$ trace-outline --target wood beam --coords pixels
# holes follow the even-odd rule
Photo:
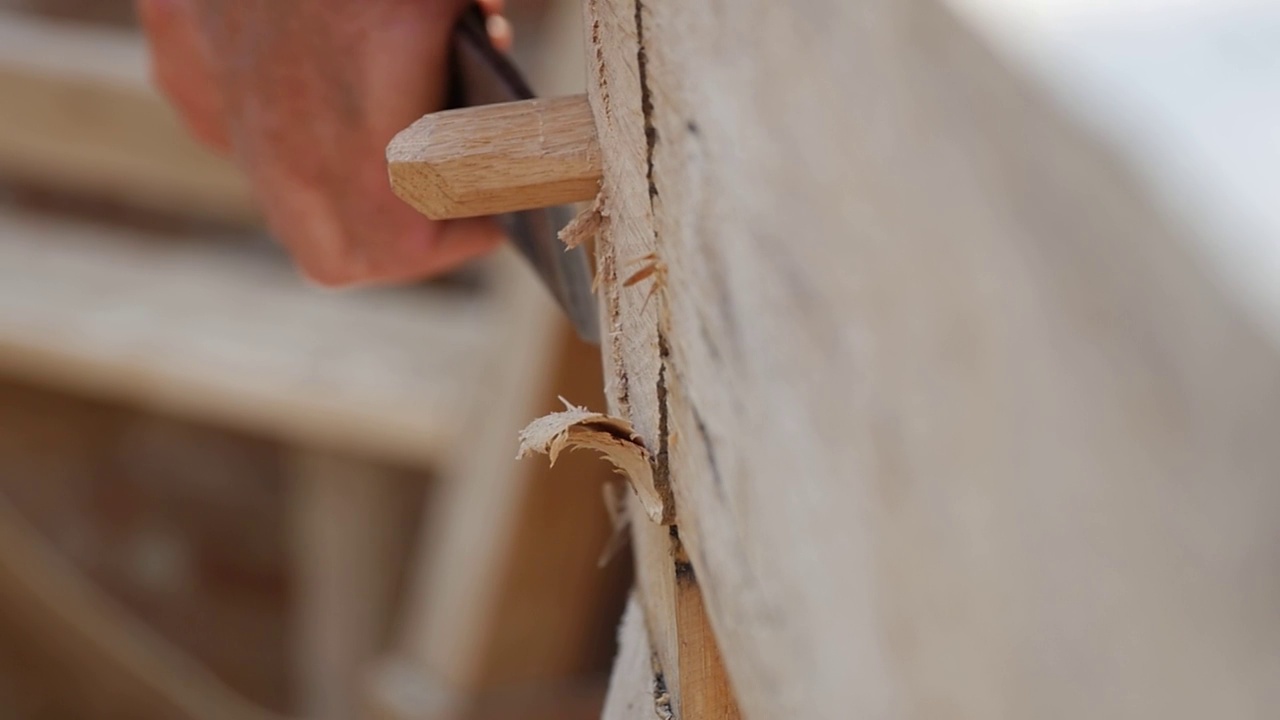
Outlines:
[[[1077,110],[1081,99],[1130,102],[1157,84],[1095,85],[1084,95],[1061,79],[1110,62],[1087,52],[1140,14],[1118,13],[1075,40],[1084,53],[1052,73],[1018,61],[988,29],[942,0],[691,3],[674,0],[593,0],[587,28],[599,66],[592,101],[601,129],[606,191],[602,281],[614,351],[606,354],[613,396],[648,442],[665,440],[679,527],[745,717],[1247,716],[1280,701],[1270,673],[1280,636],[1272,620],[1275,582],[1259,582],[1256,567],[1275,561],[1280,375],[1275,312],[1218,268],[1220,240],[1270,250],[1275,226],[1224,189],[1275,176],[1246,149],[1237,174],[1217,175],[1234,157],[1217,153],[1196,176],[1130,153],[1132,136]],[[653,252],[666,280],[644,313],[637,311],[649,289],[607,262]],[[1234,116],[1194,116],[1224,136],[1277,114],[1261,102]],[[1176,136],[1191,125],[1155,112],[1142,144]],[[1195,167],[1201,135],[1186,145],[1155,146]],[[1208,40],[1219,23],[1190,23],[1178,37]],[[1192,202],[1171,202],[1171,187],[1195,190]],[[1241,97],[1271,97],[1256,83]],[[1190,68],[1218,67],[1177,54]],[[990,13],[1017,3],[981,3]]]

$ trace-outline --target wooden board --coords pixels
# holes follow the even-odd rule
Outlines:
[[[655,202],[650,165],[652,127],[645,113],[650,106],[641,61],[642,30],[636,23],[640,6],[634,2],[601,2],[589,0],[584,4],[584,35],[593,49],[588,97],[592,103],[605,161],[599,206],[603,209],[597,265],[605,333],[605,386],[610,412],[629,419],[654,458],[654,495],[665,508],[672,504],[669,481],[666,346],[659,332],[661,290],[666,281],[665,266],[656,253]],[[631,535],[635,551],[638,597],[644,613],[657,668],[664,680],[670,711],[679,714],[688,698],[690,717],[728,718],[738,716],[714,639],[709,632],[693,569],[676,559],[682,549],[673,527],[655,525],[634,501],[631,505]]]
[[[656,713],[655,694],[657,683],[653,668],[653,651],[649,642],[642,609],[638,601],[633,598],[624,615],[619,631],[620,651],[614,666],[602,720],[651,720],[662,717]]]
[[[1280,364],[1273,309],[1212,258],[1217,240],[1274,247],[1275,229],[1200,191],[1194,209],[1157,191],[1145,159],[1117,150],[1117,136],[1067,103],[1083,97],[1050,74],[1012,69],[1002,35],[939,0],[690,3],[673,0],[595,0],[602,20],[588,31],[605,66],[639,64],[640,88],[607,84],[615,114],[598,104],[611,223],[642,223],[650,200],[666,288],[654,302],[663,341],[647,342],[653,320],[623,312],[609,318],[623,350],[610,356],[611,385],[639,397],[664,388],[663,408],[625,405],[637,427],[651,431],[665,419],[678,522],[745,717],[1260,717],[1280,702],[1280,630],[1274,622],[1276,507],[1280,507]],[[620,104],[651,127],[646,144],[607,136]],[[1163,173],[1196,191],[1194,162]],[[620,275],[605,275],[604,297],[627,292]],[[1145,15],[1119,12],[1111,19],[1134,30]],[[646,368],[663,344],[670,351],[656,372]],[[1147,116],[1149,132],[1162,139],[1168,130]],[[1214,126],[1230,133],[1234,115]]]
[[[5,110],[0,115],[0,178],[79,192],[148,209],[242,222],[254,222],[257,215],[246,183],[230,162],[216,157],[192,140],[163,99],[151,88],[145,46],[138,32],[36,18],[0,8],[0,94]]]
[[[523,297],[541,312],[553,312],[527,272],[510,273],[512,256],[490,277],[502,290],[481,295],[438,287],[331,294],[305,285],[285,259],[266,247],[177,237],[155,237],[7,211],[0,213],[0,373],[180,415],[269,434],[291,441],[419,465],[433,464],[448,454],[467,430],[471,408],[490,405],[486,372],[509,361],[502,353],[505,298]]]
[[[666,703],[675,717],[704,718],[711,720],[736,720],[741,717],[733,690],[730,686],[716,640],[708,620],[696,574],[674,526],[660,526],[651,522],[638,504],[633,502],[631,510],[632,537],[637,565],[637,599],[643,609],[648,635],[646,641],[652,646],[655,657],[654,667],[660,674],[660,681],[667,696]]]

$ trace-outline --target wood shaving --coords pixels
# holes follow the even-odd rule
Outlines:
[[[604,456],[629,482],[649,518],[656,523],[666,525],[673,521],[672,510],[655,488],[651,455],[629,422],[575,406],[561,398],[567,410],[537,419],[520,433],[520,448],[517,459],[536,453],[549,455],[552,466],[564,449],[584,448],[595,450]]]

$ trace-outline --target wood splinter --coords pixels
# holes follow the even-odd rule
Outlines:
[[[536,419],[521,433],[518,460],[535,453],[548,455],[553,465],[562,450],[577,448],[585,448],[597,451],[607,460],[628,480],[649,520],[658,525],[674,524],[674,505],[670,486],[654,477],[652,457],[628,421],[576,407],[562,398],[567,410]]]
[[[433,220],[490,215],[590,200],[597,194],[602,176],[601,156],[593,115],[585,94],[551,99],[537,99],[445,111],[427,115],[397,135],[386,150],[392,187],[399,197]]]

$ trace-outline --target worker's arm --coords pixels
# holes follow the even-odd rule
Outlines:
[[[393,196],[387,178],[383,149],[394,134],[422,115],[441,106],[446,90],[450,32],[466,0],[137,0],[151,46],[156,79],[196,135],[207,144],[234,157],[248,173],[269,224],[308,276],[325,285],[402,281],[442,272],[493,248],[502,237],[490,220],[435,222],[423,218]],[[487,12],[498,13],[501,0],[487,0]]]

